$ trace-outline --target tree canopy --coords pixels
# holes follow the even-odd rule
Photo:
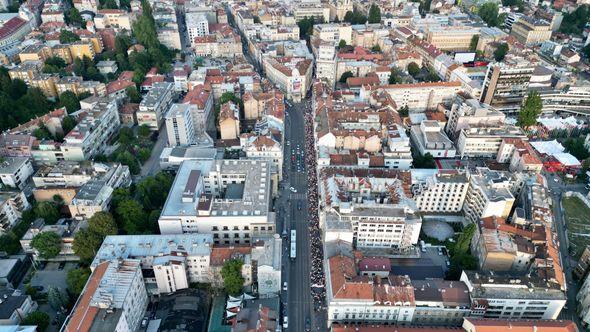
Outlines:
[[[559,31],[563,33],[581,35],[586,25],[590,20],[590,5],[582,5],[578,7],[571,13],[565,12],[562,22],[560,26]]]
[[[80,108],[80,103],[78,99],[78,97],[74,92],[70,91],[66,91],[62,93],[61,93],[59,97],[59,104],[61,107],[65,107],[68,113],[72,113],[78,111]]]
[[[413,157],[413,167],[416,168],[421,168],[432,169],[436,168],[436,164],[434,159],[432,155],[429,153],[427,153],[422,156],[418,154]]]
[[[340,49],[344,48],[347,44],[346,41],[341,39],[339,42],[338,47]]]
[[[409,108],[406,104],[405,106],[403,106],[397,110],[400,117],[407,117],[409,114]]]
[[[68,270],[66,281],[68,288],[69,292],[76,297],[80,295],[91,273],[90,268],[80,268],[76,269]]]
[[[542,113],[542,101],[539,94],[535,91],[531,91],[528,95],[520,109],[518,116],[517,124],[521,127],[526,128],[536,124],[538,116]]]
[[[55,202],[46,201],[44,202],[39,202],[34,209],[35,209],[35,213],[38,218],[43,218],[46,224],[52,225],[56,223],[60,217],[60,213],[57,206]]]
[[[479,35],[473,35],[470,42],[470,51],[474,52],[476,51],[479,40]]]
[[[590,154],[584,144],[584,139],[580,137],[575,138],[568,138],[563,144],[567,152],[571,154],[579,160],[584,160],[590,157]]]
[[[39,332],[44,332],[48,327],[50,323],[50,318],[48,314],[44,312],[40,311],[36,311],[32,312],[28,315],[22,320],[21,325],[25,326],[28,325],[32,325],[32,326],[36,325]]]
[[[376,4],[372,4],[370,7],[368,17],[368,23],[372,24],[381,22],[381,13],[380,9]]]
[[[243,264],[242,260],[236,259],[226,260],[221,270],[221,274],[223,279],[224,284],[224,288],[227,293],[231,295],[237,295],[241,293],[243,287],[244,281],[241,271]]]
[[[80,41],[80,37],[74,33],[68,30],[61,30],[60,33],[59,39],[60,43],[65,44],[69,44],[78,41]]]
[[[397,67],[393,67],[390,71],[390,75],[388,81],[389,84],[397,84],[402,83],[402,78],[400,72],[400,71]]]
[[[55,257],[60,253],[62,241],[60,236],[53,232],[47,232],[42,232],[38,234],[33,238],[31,242],[31,246],[36,249],[39,253],[40,257],[46,259],[50,259]]]
[[[421,69],[418,64],[414,63],[416,62],[412,62],[408,64],[407,68],[408,74],[415,78],[420,74],[421,70]]]
[[[9,77],[7,68],[0,66],[0,131],[12,128],[29,120],[35,117],[43,115],[53,109],[53,106],[39,88],[30,88],[21,80],[17,79],[13,80]]]
[[[367,21],[367,16],[355,9],[352,10],[354,11],[347,11],[343,20],[345,22],[347,22],[353,24],[365,24]]]
[[[317,23],[323,23],[323,19],[319,20],[312,16],[313,17],[306,17],[298,21],[297,23],[300,30],[300,38],[302,39],[309,40],[309,38],[313,33],[313,26]]]
[[[509,49],[509,47],[507,43],[500,43],[494,52],[494,59],[497,61],[503,61]]]
[[[82,229],[74,236],[73,249],[74,251],[81,261],[87,264],[91,262],[105,237],[108,235],[113,235],[117,234],[117,227],[115,222],[110,214],[105,212],[98,212],[89,219],[87,229]]]
[[[345,71],[341,76],[339,80],[340,83],[346,83],[347,79],[351,77],[354,77],[353,73],[349,71]]]
[[[498,26],[498,15],[499,9],[498,4],[497,4],[493,2],[488,2],[483,4],[480,8],[478,13],[482,20],[487,23],[489,27],[494,27]]]

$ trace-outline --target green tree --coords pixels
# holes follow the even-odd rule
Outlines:
[[[438,82],[440,81],[440,77],[439,76],[436,72],[433,67],[429,66],[427,69],[427,75],[425,79],[425,81],[430,82]]]
[[[347,11],[343,20],[346,22],[353,24],[365,24],[367,21],[367,17],[356,9],[353,9],[353,11]]]
[[[44,73],[62,73],[67,64],[66,63],[62,58],[55,56],[53,56],[45,60],[43,70]]]
[[[55,203],[53,202],[41,202],[36,205],[35,210],[36,217],[43,218],[46,224],[52,225],[56,223],[60,217],[60,213]]]
[[[36,325],[39,332],[44,332],[48,327],[50,322],[50,318],[48,314],[44,312],[40,311],[36,311],[32,312],[23,319],[20,325],[27,326],[25,325],[34,326]]]
[[[259,16],[255,15],[253,17],[253,22],[256,24],[260,24],[261,22]]]
[[[344,48],[344,46],[345,48],[347,44],[346,41],[341,39],[339,42],[338,47],[340,49]]]
[[[381,52],[381,49],[379,45],[377,44],[375,44],[371,49],[371,51],[377,53]]]
[[[407,69],[408,73],[413,77],[416,78],[420,73],[421,72],[421,68],[414,62],[412,62],[408,64]]]
[[[115,158],[114,157],[115,161],[127,166],[128,166],[131,174],[135,175],[139,174],[140,170],[140,168],[138,163],[135,157],[128,151],[123,151],[119,153],[118,153]]]
[[[353,73],[349,71],[345,71],[341,76],[339,80],[340,83],[346,83],[347,79],[351,77],[354,77]]]
[[[151,154],[151,150],[147,148],[141,148],[137,153],[137,157],[141,164],[143,164],[150,158]]]
[[[64,134],[65,135],[71,131],[77,124],[76,120],[71,116],[69,115],[65,117],[64,118],[62,122],[62,127]]]
[[[61,30],[59,38],[61,44],[69,44],[80,40],[80,37],[74,33],[70,31],[66,30]]]
[[[135,136],[132,129],[128,127],[122,127],[119,131],[118,143],[119,143],[124,146],[125,146],[129,145],[133,143],[135,139]]]
[[[19,79],[14,79],[11,83],[7,90],[7,93],[14,99],[18,99],[24,96],[25,96],[28,91],[28,88],[25,82]]]
[[[406,105],[398,109],[398,113],[400,116],[401,117],[405,117],[409,116],[409,107]]]
[[[6,233],[0,236],[0,251],[3,251],[10,255],[16,254],[22,250],[19,240],[21,240],[15,235],[11,232]]]
[[[518,116],[517,124],[523,128],[527,128],[537,123],[537,117],[541,114],[542,110],[542,101],[540,95],[535,91],[531,91],[528,95],[520,109]]]
[[[509,49],[509,47],[507,43],[500,43],[494,52],[494,59],[499,62],[504,60],[505,56],[507,53]]]
[[[135,86],[131,86],[126,88],[126,93],[131,103],[140,103],[142,99],[141,95],[140,95]]]
[[[473,35],[470,42],[470,51],[474,52],[476,51],[479,39],[479,35]]]
[[[78,111],[80,108],[80,103],[75,93],[71,91],[66,91],[62,93],[61,93],[59,97],[59,105],[66,108],[66,109],[68,113],[72,113]]]
[[[505,22],[508,15],[507,13],[500,13],[498,16],[498,25],[499,27],[503,27],[505,26]]]
[[[89,264],[93,259],[102,242],[106,236],[117,234],[117,227],[115,221],[109,213],[103,212],[99,212],[88,220],[88,227],[77,232],[74,238],[73,249],[76,255],[80,258],[83,263]]]
[[[244,281],[241,271],[243,264],[242,260],[236,259],[226,260],[221,270],[221,274],[224,282],[224,288],[227,293],[231,295],[237,295],[241,293],[243,287]]]
[[[317,23],[315,19],[315,17],[305,17],[297,22],[298,26],[300,30],[300,38],[302,39],[309,40],[309,37],[312,35],[313,31],[313,26]]]
[[[370,24],[379,23],[381,22],[381,14],[380,9],[376,4],[372,4],[369,10],[368,21]]]
[[[398,84],[402,83],[402,79],[401,76],[400,71],[397,67],[393,67],[390,71],[390,75],[388,81],[389,84]]]
[[[101,236],[101,237],[105,237],[109,235],[113,235],[117,234],[117,226],[115,221],[113,217],[110,213],[106,212],[96,212],[88,221],[88,227],[87,229]]]
[[[144,124],[138,127],[138,133],[140,137],[146,138],[150,136],[151,132],[151,131],[150,127]]]
[[[136,188],[138,200],[143,206],[145,210],[162,208],[167,198],[168,192],[172,185],[174,179],[170,174],[163,172],[158,172],[155,176],[147,177],[137,184],[137,188]]]
[[[496,27],[498,24],[498,15],[499,9],[498,4],[492,2],[488,2],[483,4],[480,8],[478,13],[482,20],[488,24],[488,26],[492,27]]]
[[[119,226],[125,233],[130,235],[143,233],[145,229],[145,223],[147,219],[146,213],[143,207],[140,203],[135,200],[131,199],[127,199],[119,203],[115,211],[118,221]]]
[[[36,249],[39,253],[40,257],[46,259],[50,259],[56,257],[59,253],[61,249],[62,241],[60,236],[53,232],[42,232],[33,237],[31,242],[31,246]]]
[[[590,154],[586,148],[584,144],[584,142],[583,138],[579,137],[575,138],[568,138],[563,144],[564,148],[565,147],[567,152],[571,154],[575,157],[580,160],[584,160],[590,157]]]
[[[53,286],[49,286],[47,293],[47,298],[48,302],[53,309],[56,310],[61,310],[66,307],[68,302],[67,299],[62,291],[58,288]]]
[[[426,153],[426,154],[422,156],[418,155],[414,156],[413,159],[413,167],[416,168],[421,168],[432,169],[436,168],[436,164],[434,159],[432,155],[430,153]]]
[[[567,34],[581,35],[586,25],[590,20],[590,5],[582,5],[577,7],[572,13],[565,12],[562,22],[559,29],[560,32]]]
[[[583,49],[582,47],[581,53],[586,59],[590,59],[590,44],[586,45]]]
[[[42,123],[39,127],[33,131],[33,136],[40,140],[52,139],[53,138],[51,134],[45,125]]]
[[[77,8],[73,7],[68,11],[67,10],[65,17],[66,23],[74,25],[78,27],[83,27],[84,20],[83,19],[80,13]]]
[[[83,290],[88,279],[91,273],[90,268],[79,268],[77,269],[73,269],[68,271],[66,281],[69,292],[76,297],[80,295]]]

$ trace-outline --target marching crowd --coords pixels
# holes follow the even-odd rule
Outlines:
[[[309,214],[309,223],[311,258],[311,268],[310,272],[311,276],[312,293],[314,301],[314,310],[318,311],[325,308],[325,278],[323,268],[323,249],[318,211],[318,183],[316,163],[316,155],[313,128],[313,116],[311,110],[309,109],[304,113],[305,129],[305,160],[307,169],[308,181],[308,189],[307,194]]]

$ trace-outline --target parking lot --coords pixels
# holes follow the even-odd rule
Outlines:
[[[406,275],[410,276],[411,279],[422,280],[429,278],[444,278],[448,267],[446,262],[448,258],[448,256],[439,253],[437,247],[427,247],[425,252],[420,251],[421,257],[419,258],[397,258],[391,259],[392,269],[392,274]]]
[[[59,268],[60,264],[55,262],[50,262],[42,269],[38,268],[31,280],[31,286],[42,286],[46,288],[49,286],[60,288],[61,290],[65,291],[67,287],[66,279],[67,273],[70,270],[76,268],[77,264],[73,262],[69,263],[66,263],[62,269]]]

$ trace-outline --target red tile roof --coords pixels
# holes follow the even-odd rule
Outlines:
[[[65,328],[66,332],[83,332],[90,331],[93,321],[99,311],[99,307],[90,306],[90,302],[95,292],[99,286],[100,282],[106,271],[110,263],[111,262],[106,261],[97,266],[90,277],[75,307]]]
[[[19,17],[13,17],[13,18],[7,21],[0,29],[0,40],[9,37],[25,25],[28,23],[24,20]]]

